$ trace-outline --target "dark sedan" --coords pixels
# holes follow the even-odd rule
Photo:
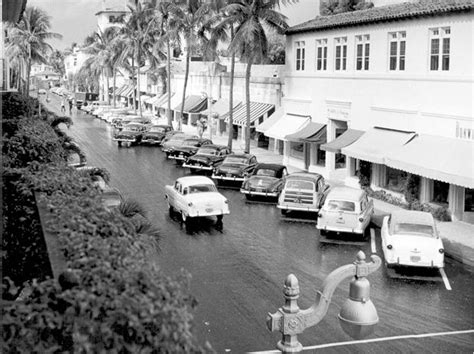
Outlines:
[[[240,184],[244,181],[245,177],[251,174],[257,164],[257,159],[255,155],[242,153],[244,154],[236,154],[228,155],[223,161],[221,165],[215,168],[212,178],[219,184],[219,181],[238,182],[240,186]]]
[[[147,129],[146,125],[138,123],[129,123],[124,126],[122,130],[114,132],[113,141],[117,141],[118,146],[126,145],[124,146],[129,147],[132,145],[140,142],[144,133]]]
[[[260,163],[255,168],[252,174],[245,179],[240,190],[244,195],[245,193],[247,199],[252,199],[252,197],[257,196],[269,198],[277,198],[282,190],[283,184],[283,179],[288,173],[286,168],[284,165],[278,164]]]
[[[231,153],[230,149],[226,146],[218,145],[207,145],[200,148],[199,149],[196,154],[190,157],[183,163],[183,167],[188,168],[193,172],[203,171],[204,172],[212,172],[217,166],[221,164],[225,157]]]
[[[148,144],[153,144],[161,145],[162,142],[168,132],[173,131],[172,127],[168,125],[154,125],[150,127],[150,128],[143,136],[141,142],[141,143]]]
[[[182,132],[179,132],[172,135],[167,136],[162,142],[161,147],[162,145],[161,150],[167,154],[165,155],[168,155],[170,151],[171,151],[178,147],[182,144],[184,140],[192,138],[199,138],[195,135],[189,135]]]
[[[190,138],[183,141],[181,145],[171,149],[170,150],[167,155],[168,158],[176,160],[178,162],[183,162],[189,157],[195,154],[201,146],[212,145],[212,140],[205,138]]]

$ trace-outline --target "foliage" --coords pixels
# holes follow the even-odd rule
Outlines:
[[[406,185],[404,189],[404,192],[405,198],[408,203],[412,203],[414,201],[418,199],[420,191],[420,176],[413,174],[408,174],[407,180],[406,181]]]
[[[357,175],[359,179],[359,183],[362,188],[370,187],[371,181],[372,164],[369,162],[362,160],[360,160],[359,170],[357,170],[356,175]]]
[[[320,3],[320,16],[326,16],[341,13],[354,11],[367,9],[373,7],[374,5],[371,1],[359,0],[322,0]]]
[[[160,273],[155,264],[158,230],[138,214],[128,219],[118,212],[112,212],[101,205],[101,198],[90,177],[81,175],[66,165],[64,160],[43,157],[43,145],[27,134],[36,135],[47,140],[52,156],[63,156],[61,137],[56,135],[58,143],[52,144],[55,131],[47,121],[35,117],[27,121],[23,118],[17,118],[18,127],[9,138],[7,153],[9,163],[3,173],[4,210],[3,259],[4,271],[15,270],[18,264],[30,267],[28,276],[36,278],[32,281],[30,294],[26,296],[24,291],[17,301],[4,303],[2,307],[2,352],[157,352],[191,353],[204,351],[194,341],[191,330],[192,316],[189,311],[197,305],[195,299],[189,295],[189,275],[183,274],[179,279],[172,279]],[[46,206],[51,218],[44,226],[52,236],[57,237],[57,246],[65,256],[67,268],[58,279],[46,279],[48,270],[43,251],[42,257],[30,258],[41,251],[38,242],[42,238],[33,191],[40,193],[40,202]],[[17,161],[11,143],[18,136],[34,145],[27,147],[29,163]],[[4,279],[3,299],[8,300],[18,296],[18,286],[26,278],[12,273],[15,283]],[[24,252],[23,259],[14,257],[19,255]]]
[[[271,64],[281,64],[279,65],[285,64],[285,53],[286,47],[285,36],[274,32],[268,35],[268,63]]]
[[[60,51],[58,50],[54,50],[50,55],[48,59],[49,64],[53,67],[54,71],[64,76],[65,72],[64,58],[64,54]]]

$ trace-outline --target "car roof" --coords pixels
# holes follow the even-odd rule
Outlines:
[[[202,146],[202,148],[211,148],[220,149],[227,148],[227,146],[225,145],[207,144],[209,145]]]
[[[361,199],[366,193],[364,190],[347,187],[346,187],[338,186],[340,187],[335,187],[330,190],[326,199],[330,199],[353,200],[353,201],[357,200],[357,201]]]
[[[214,184],[213,180],[207,177],[203,176],[185,176],[177,179],[178,182],[185,186],[203,183],[206,184]]]
[[[304,172],[294,172],[296,173],[292,173],[287,176],[286,177],[287,181],[289,179],[305,179],[313,181],[316,181],[323,177],[319,174],[318,173]]]
[[[152,125],[152,127],[156,127],[167,128],[171,128],[171,127],[170,125],[160,124],[154,124],[156,125]]]
[[[260,169],[267,169],[278,170],[282,170],[286,168],[286,166],[280,164],[270,163],[258,163],[255,169],[257,170]]]
[[[256,156],[252,154],[240,153],[234,153],[236,154],[229,155],[225,158],[230,157],[238,157],[236,158],[243,157],[249,159],[253,157],[254,157]]]
[[[433,225],[434,221],[432,214],[427,212],[411,210],[396,210],[391,213],[391,224],[408,223],[412,224]]]
[[[138,126],[141,127],[145,126],[144,124],[136,122],[129,122],[131,123],[127,123],[123,126],[126,127]]]

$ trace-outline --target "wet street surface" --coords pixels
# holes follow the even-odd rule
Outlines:
[[[111,138],[113,128],[105,122],[79,111],[73,115],[73,125],[66,132],[74,138],[86,154],[89,165],[107,168],[111,175],[111,185],[119,189],[125,197],[139,201],[148,212],[148,216],[161,230],[161,251],[158,261],[163,272],[174,277],[183,269],[191,274],[191,293],[198,299],[198,306],[194,314],[194,332],[201,345],[208,341],[218,353],[230,352],[239,353],[262,350],[273,350],[282,336],[278,333],[270,333],[266,327],[265,319],[268,312],[274,312],[284,304],[283,284],[287,274],[294,273],[298,279],[301,293],[298,303],[301,309],[311,306],[326,276],[336,268],[353,262],[360,248],[369,257],[372,248],[370,241],[357,245],[321,243],[314,222],[281,221],[280,211],[272,204],[248,203],[238,189],[219,189],[229,200],[231,214],[224,217],[224,226],[221,232],[215,226],[215,219],[198,222],[191,233],[187,233],[178,220],[170,218],[164,197],[164,187],[189,172],[166,159],[159,147],[137,146],[120,149]],[[377,309],[380,320],[371,338],[467,330],[474,329],[474,281],[472,275],[459,264],[447,259],[445,268],[452,290],[448,291],[439,277],[434,276],[432,280],[412,280],[408,277],[390,278],[384,266],[368,278],[371,284],[371,298]],[[444,353],[472,353],[474,346],[474,335],[470,333],[411,339],[401,339],[320,349],[326,353],[379,353],[383,352]],[[349,279],[339,286],[334,295],[326,317],[315,327],[307,329],[298,337],[304,347],[352,340],[340,327],[337,315],[349,292]],[[375,252],[383,258],[380,246],[380,230],[375,229]],[[56,97],[51,101],[57,109]]]

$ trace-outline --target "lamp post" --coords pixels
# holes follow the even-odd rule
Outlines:
[[[269,330],[282,332],[282,338],[277,344],[277,348],[284,353],[300,353],[303,348],[302,344],[298,341],[297,336],[307,328],[314,326],[320,322],[326,314],[333,294],[338,285],[346,278],[353,276],[350,286],[349,297],[344,304],[338,316],[343,330],[354,339],[360,339],[372,333],[378,320],[377,312],[370,298],[370,285],[366,276],[379,268],[381,264],[381,258],[372,254],[370,263],[365,262],[365,253],[358,251],[356,262],[338,268],[329,274],[323,282],[323,291],[318,291],[315,302],[310,308],[302,310],[298,307],[297,300],[300,294],[298,281],[295,275],[291,274],[286,277],[284,289],[285,305],[272,314],[268,313],[266,321]]]

